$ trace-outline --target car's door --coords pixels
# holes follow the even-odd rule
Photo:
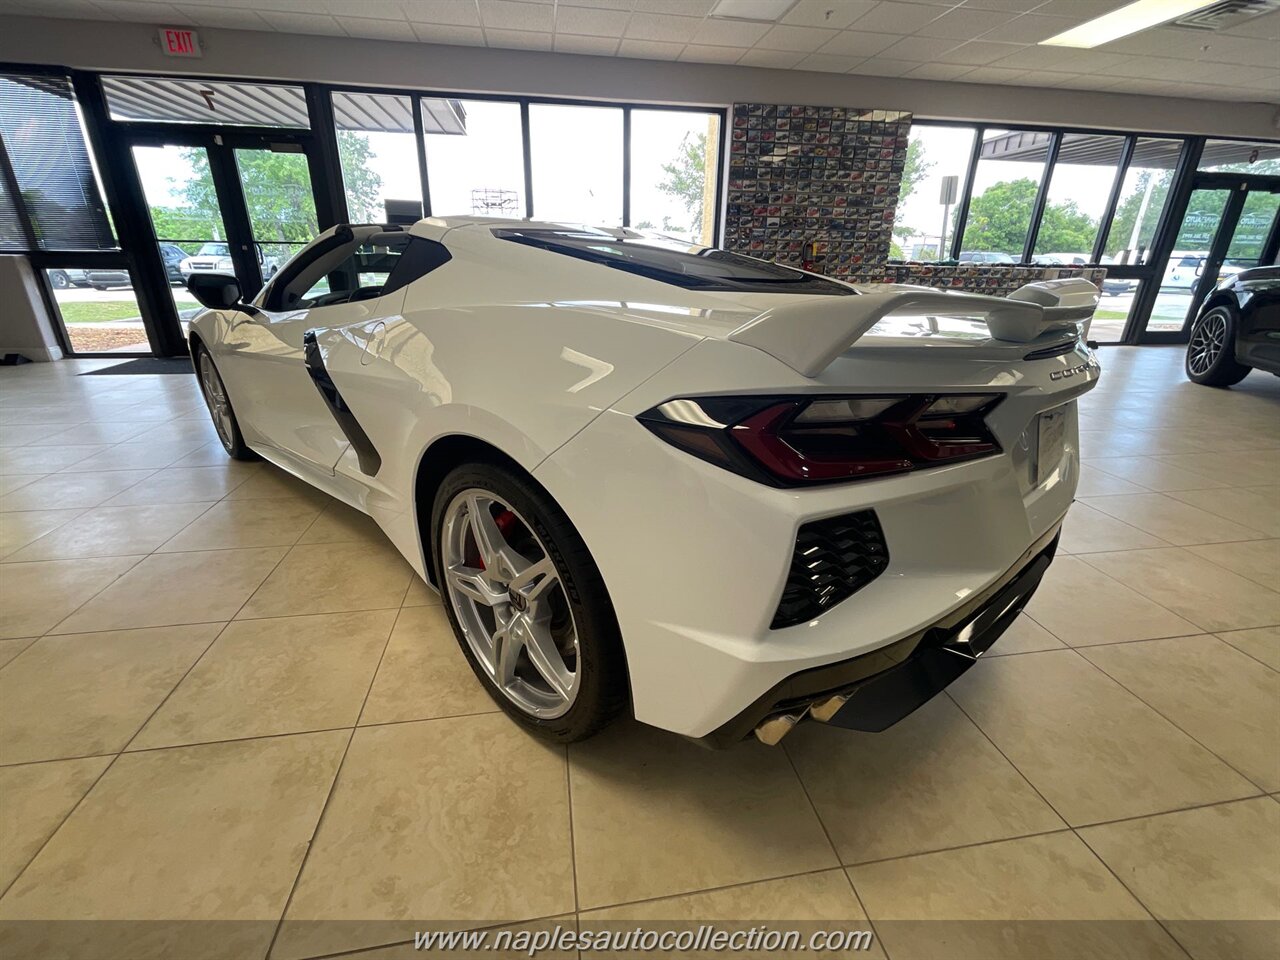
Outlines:
[[[297,257],[259,297],[254,309],[238,313],[224,336],[221,366],[234,402],[250,406],[239,418],[260,435],[260,439],[295,461],[330,474],[349,443],[305,365],[304,337],[307,331],[333,328],[362,321],[378,315],[380,286],[387,272],[361,273],[358,263],[365,231],[377,232],[377,228],[356,228],[360,233],[346,243],[337,244],[332,234],[319,240]]]

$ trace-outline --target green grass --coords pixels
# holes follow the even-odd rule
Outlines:
[[[1128,311],[1102,310],[1095,310],[1094,318],[1100,320],[1126,320],[1128,316]]]
[[[65,323],[97,323],[129,319],[140,319],[139,308],[134,302],[118,301],[95,302],[89,301],[65,302],[59,304],[59,308]],[[180,310],[194,308],[198,305],[193,301],[179,300],[176,307]]]

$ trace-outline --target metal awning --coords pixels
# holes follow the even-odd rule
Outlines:
[[[982,142],[980,158],[1007,161],[1044,162],[1052,134],[1039,131],[1009,131],[990,136]],[[1069,133],[1063,136],[1058,159],[1060,163],[1085,165],[1092,164],[1114,166],[1119,158],[1122,135]],[[1208,140],[1205,145],[1200,164],[1201,169],[1232,163],[1247,163],[1251,160],[1280,158],[1280,144],[1218,140]],[[1146,137],[1138,137],[1131,165],[1135,167],[1174,169],[1182,147],[1182,140]]]
[[[301,86],[147,77],[109,76],[101,78],[112,119],[120,120],[181,123],[212,123],[298,129],[310,129],[305,93]],[[339,130],[414,133],[411,97],[338,90],[332,94],[336,125]],[[465,109],[458,99],[422,98],[423,125],[425,133],[465,135]]]
[[[409,96],[366,93],[355,91],[335,91],[332,97],[337,129],[371,132],[414,132],[412,112],[412,100]],[[423,97],[421,101],[424,134],[466,135],[465,110],[460,100]]]
[[[309,130],[310,126],[304,90],[299,86],[276,85],[150,77],[109,76],[101,78],[111,117],[117,120],[248,125]]]

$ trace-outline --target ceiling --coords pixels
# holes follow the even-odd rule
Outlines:
[[[166,0],[0,0],[0,13],[5,13],[375,39],[413,43],[437,43],[889,77],[1149,94],[1213,100],[1280,103],[1280,10],[1223,30],[1209,32],[1172,27],[1154,28],[1091,50],[1038,46],[1037,42],[1127,3],[1121,0],[799,0],[775,23],[709,18],[715,0]]]

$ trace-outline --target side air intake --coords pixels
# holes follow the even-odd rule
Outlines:
[[[792,626],[819,616],[869,584],[888,567],[889,556],[883,533],[874,510],[866,510],[810,522],[801,526],[796,539],[790,569],[782,597],[771,624],[772,629]]]

